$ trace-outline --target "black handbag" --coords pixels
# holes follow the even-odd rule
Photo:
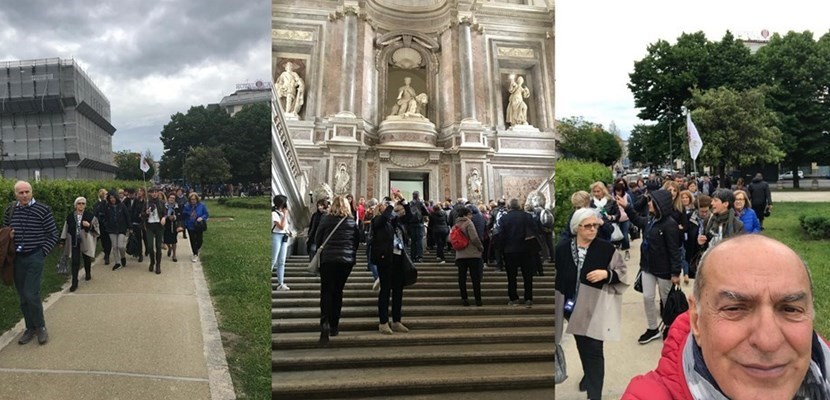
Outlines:
[[[195,231],[203,232],[208,230],[207,227],[207,223],[204,219],[200,221],[194,221],[193,227],[194,226]]]
[[[671,325],[677,317],[689,309],[689,305],[685,295],[679,285],[674,284],[670,290],[661,313],[662,321],[664,324],[664,336],[665,338]]]
[[[417,281],[418,276],[418,272],[411,259],[407,253],[404,250],[403,253],[404,283],[405,287],[414,285]]]
[[[635,281],[633,286],[635,291],[640,292],[638,293],[643,293],[642,275],[642,271],[638,271],[637,275],[636,276]]]

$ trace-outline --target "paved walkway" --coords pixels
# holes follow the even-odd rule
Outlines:
[[[777,191],[773,190],[771,194],[773,204],[777,202],[830,202],[830,192],[826,191],[805,191],[799,192]]]
[[[663,343],[661,339],[655,340],[645,345],[640,345],[637,340],[647,327],[642,294],[629,287],[623,296],[621,341],[604,343],[605,369],[605,378],[603,392],[603,399],[620,399],[631,378],[655,369],[661,353]],[[585,400],[586,393],[578,391],[578,384],[583,375],[582,367],[573,335],[564,334],[562,343],[567,363],[569,379],[556,387],[556,400]],[[639,270],[639,260],[641,239],[631,242],[630,259],[627,263],[632,279]],[[689,285],[681,284],[684,293],[691,293],[693,281]]]
[[[192,263],[189,241],[179,238],[178,262],[174,263],[164,251],[160,275],[148,272],[149,260],[139,263],[129,256],[126,268],[116,271],[105,265],[101,254],[92,265],[92,280],[84,282],[84,271],[80,272],[80,286],[73,294],[68,291],[69,283],[47,300],[45,315],[50,338],[48,343],[41,346],[34,340],[23,347],[16,342],[24,328],[23,321],[0,337],[0,398],[71,399],[235,399],[234,393],[212,305],[200,262]]]

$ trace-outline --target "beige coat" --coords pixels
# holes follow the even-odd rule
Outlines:
[[[96,246],[96,241],[100,231],[99,225],[97,217],[92,220],[89,232],[82,230],[80,233],[82,242],[81,247],[82,254],[95,258]],[[64,222],[60,239],[65,240],[72,237],[68,232],[67,223]],[[65,244],[67,254],[71,256],[71,252],[68,247],[72,244]]]
[[[580,283],[578,298],[572,314],[568,322],[567,333],[584,336],[603,341],[620,341],[621,327],[621,321],[623,294],[628,286],[627,266],[619,252],[615,252],[608,269],[617,272],[621,282],[613,284],[606,284],[599,289]],[[561,335],[563,324],[563,312],[564,296],[557,291],[555,299],[556,305],[556,330],[557,344],[561,339]]]

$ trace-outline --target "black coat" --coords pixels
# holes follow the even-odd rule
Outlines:
[[[118,234],[126,234],[131,222],[131,218],[126,207],[121,203],[117,202],[113,205],[109,205],[106,209],[104,221],[99,221],[99,224],[105,226],[105,230],[107,233]]]
[[[447,216],[445,212],[441,209],[440,209],[429,214],[429,221],[428,226],[430,231],[434,235],[442,235],[446,236],[449,232],[450,228],[447,224]]]
[[[650,193],[655,205],[656,215],[652,217],[639,215],[630,204],[625,210],[633,224],[640,228],[643,233],[643,241],[641,248],[640,269],[662,279],[669,279],[673,276],[677,276],[681,274],[679,233],[678,224],[672,217],[673,211],[670,192],[661,189]]]
[[[99,200],[96,204],[93,210],[94,215],[98,218],[99,222],[99,227],[102,232],[99,233],[103,234],[107,234],[106,229],[104,221],[106,220],[107,201],[103,200]]]
[[[576,276],[576,267],[571,246],[572,240],[560,241],[555,250],[555,258],[556,276],[555,289],[561,293],[567,298],[573,299],[575,294],[577,279],[583,284],[600,289],[606,284],[612,284],[620,282],[618,274],[609,268],[615,252],[615,248],[610,242],[595,239],[589,245],[580,275]],[[587,281],[587,274],[595,270],[607,270],[610,278],[594,283]]]
[[[768,205],[772,204],[769,184],[761,179],[753,179],[747,188],[747,192],[750,202],[751,208],[765,207]]]
[[[334,263],[355,264],[357,248],[361,240],[360,236],[362,231],[353,217],[347,217],[334,232],[320,255],[320,264]],[[342,217],[330,214],[325,214],[321,218],[315,234],[315,242],[319,250],[319,248],[341,220]]]
[[[385,208],[384,212],[374,217],[371,223],[372,235],[372,243],[370,256],[373,263],[379,266],[391,266],[393,261],[394,251],[394,237],[396,233],[402,237],[403,243],[407,243],[406,227],[406,223],[411,217],[411,211],[409,206],[404,207],[406,214],[403,218],[392,216],[394,210],[392,206]]]
[[[502,217],[499,223],[501,227],[502,243],[505,253],[520,253],[532,250],[530,246],[535,245],[535,241],[524,241],[530,232],[534,235],[538,234],[538,229],[532,215],[522,210],[510,210],[507,214]]]
[[[70,237],[72,246],[77,247],[79,243],[76,234],[76,229],[77,221],[75,217],[75,211],[72,211],[67,215],[66,220],[67,228],[67,232]],[[87,209],[85,209],[82,217],[82,221],[90,222],[90,227],[85,227],[81,226],[81,230],[85,232],[89,232],[92,227],[92,221],[96,216],[94,213]]]

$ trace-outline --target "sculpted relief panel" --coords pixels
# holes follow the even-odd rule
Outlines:
[[[503,193],[506,199],[517,198],[523,204],[530,193],[536,190],[545,179],[544,177],[536,176],[509,176],[503,175],[501,178],[501,182]]]

